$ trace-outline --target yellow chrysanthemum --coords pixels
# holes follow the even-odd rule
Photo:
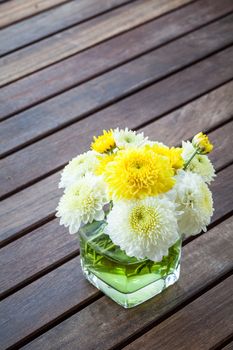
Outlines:
[[[108,186],[110,195],[119,199],[125,199],[142,198],[148,196],[154,196],[166,192],[172,188],[175,182],[173,175],[174,173],[170,163],[169,159],[156,153],[150,149],[145,147],[138,149],[129,149],[125,151],[119,151],[113,162],[109,163],[104,174],[105,180]]]
[[[99,163],[97,167],[96,168],[95,174],[98,175],[102,175],[105,171],[107,165],[115,159],[116,155],[116,153],[111,153],[113,154],[106,154],[108,155],[98,157],[99,161]]]
[[[194,146],[194,147],[199,148],[202,154],[206,154],[211,152],[213,148],[213,144],[210,143],[208,136],[201,132],[194,136],[192,142]]]
[[[156,144],[152,146],[151,149],[158,154],[168,157],[168,158],[173,169],[177,170],[182,168],[184,164],[184,161],[182,157],[182,148],[178,148],[172,147],[170,148],[166,146],[163,146],[157,145]]]
[[[115,147],[115,142],[112,129],[111,129],[107,131],[105,130],[103,130],[103,134],[97,137],[94,136],[93,139],[94,140],[92,144],[91,145],[92,150],[95,150],[96,152],[103,153],[109,151],[113,148]]]

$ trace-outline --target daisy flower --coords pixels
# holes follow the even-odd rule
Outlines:
[[[61,175],[60,183],[59,184],[59,188],[67,188],[72,185],[81,178],[82,178],[88,173],[94,173],[95,170],[97,165],[98,165],[99,161],[97,157],[97,153],[92,151],[88,151],[88,152],[82,154],[72,159],[64,169]]]
[[[70,234],[77,233],[81,225],[93,222],[93,220],[100,221],[104,219],[105,213],[103,208],[108,202],[108,198],[105,185],[101,177],[98,177],[91,174],[87,174],[84,178],[80,179],[77,183],[69,187],[65,192],[60,201],[58,205],[57,210],[56,216],[60,218],[60,224],[66,226],[64,227],[69,227]]]
[[[164,196],[164,198],[154,197],[149,197],[143,200],[129,201],[119,201],[115,203],[112,210],[109,214],[107,220],[107,225],[105,228],[105,233],[109,235],[114,244],[119,245],[121,249],[125,251],[127,255],[131,257],[135,256],[140,259],[147,258],[154,261],[161,261],[164,256],[168,255],[168,250],[179,238],[178,230],[175,207],[175,204],[170,201]]]
[[[181,170],[177,176],[177,180],[173,190],[176,195],[177,210],[182,213],[178,216],[178,223],[180,234],[187,236],[198,234],[202,231],[206,231],[206,227],[210,222],[211,217],[213,214],[213,202],[212,195],[208,187],[199,175],[196,174],[189,171],[185,171]]]
[[[187,170],[200,175],[204,181],[208,183],[208,184],[213,180],[216,175],[215,176],[215,171],[213,166],[207,155],[196,154],[187,167]],[[195,150],[194,146],[189,141],[185,142],[183,140],[182,145],[182,150],[183,148],[182,156],[185,162],[187,162],[193,154]]]

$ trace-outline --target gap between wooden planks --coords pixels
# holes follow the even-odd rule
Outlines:
[[[231,97],[233,82],[231,82],[201,97],[158,120],[151,124],[145,131],[150,136],[171,145],[178,144],[182,139],[186,139],[192,137],[192,135],[201,130],[208,130],[228,120],[232,115],[233,107]],[[30,228],[34,227],[45,220],[53,214],[61,192],[57,187],[60,175],[61,174],[57,173],[41,181],[5,200],[0,210],[0,215],[2,223],[2,228],[0,232],[1,241],[4,242],[25,232]],[[90,123],[88,129],[84,132],[85,128],[81,125],[83,137],[79,142],[83,142],[89,139],[90,135],[98,134],[98,130],[99,126],[94,123]],[[220,162],[224,160],[222,157],[216,158],[217,166],[221,167]],[[181,128],[184,123],[190,126],[189,128]],[[231,152],[226,152],[225,157],[231,157]],[[224,139],[231,141],[230,135]],[[14,222],[11,220],[12,214],[15,218]],[[76,153],[81,153],[77,146]],[[231,159],[226,158],[227,162]],[[171,128],[173,131],[170,135]],[[225,145],[224,141],[221,145]],[[27,216],[23,215],[27,212]]]
[[[15,50],[35,42],[52,34],[57,33],[67,28],[81,23],[106,12],[125,4],[137,0],[107,0],[103,1],[89,0],[80,0],[78,1],[71,1],[69,2],[38,15],[15,24],[1,30],[1,40],[0,55],[5,55]]]
[[[5,87],[1,89],[0,106],[0,120],[55,95],[60,92],[72,87],[96,76],[144,53],[178,37],[196,29],[226,14],[233,9],[233,5],[231,1],[227,0],[223,0],[223,3],[218,1],[201,0],[190,4],[180,9],[166,15],[113,38],[76,55],[64,60]]]
[[[202,61],[151,86],[146,88],[103,110],[78,123],[72,125],[35,143],[16,153],[9,156],[1,161],[0,178],[2,185],[0,192],[1,197],[3,198],[25,187],[57,170],[78,153],[82,153],[89,147],[90,135],[94,135],[92,129],[98,119],[97,134],[101,133],[103,128],[128,127],[132,129],[142,124],[147,123],[205,93],[223,83],[233,77],[232,64],[233,66],[233,46]],[[63,116],[61,108],[56,115]],[[203,76],[211,77],[210,78],[202,80]],[[74,106],[70,103],[70,109],[73,110]],[[88,128],[88,134],[84,133]],[[43,167],[40,166],[43,161]],[[69,142],[67,147],[67,139]]]
[[[5,84],[20,78],[26,75],[63,59],[103,41],[128,30],[154,18],[162,15],[174,9],[191,1],[192,0],[138,0],[130,4],[126,5],[122,8],[119,8],[89,21],[54,35],[35,44],[8,55],[3,58],[0,62],[0,77],[1,85]]]
[[[192,33],[165,46],[130,62],[82,85],[66,92],[20,114],[1,123],[0,140],[0,153],[2,157],[8,155],[26,145],[32,143],[36,140],[45,136],[56,130],[76,121],[113,102],[144,87],[193,63],[219,50],[233,42],[232,34],[233,30],[233,14]],[[62,109],[62,113],[59,112],[60,117],[57,117],[58,109]],[[101,97],[98,95],[101,90]]]
[[[87,341],[90,347],[103,350],[123,340],[152,322],[159,319],[178,306],[184,303],[227,273],[232,269],[233,265],[231,257],[232,249],[230,238],[233,226],[233,221],[231,217],[208,232],[198,237],[183,248],[182,270],[179,282],[158,296],[134,309],[125,310],[108,298],[104,297],[88,306],[53,329],[31,344],[27,348],[37,349],[37,345],[41,348],[50,348],[52,341],[54,347],[58,348],[58,341],[61,347],[66,347],[64,341],[68,341],[70,346],[74,346],[74,342],[79,334],[79,349],[87,348]],[[0,309],[3,316],[0,332],[4,335],[5,346],[10,346],[50,322],[65,313],[68,317],[67,310],[76,307],[83,302],[83,298],[90,300],[100,292],[90,285],[82,276],[79,258],[75,259],[67,263],[1,302]],[[98,314],[98,318],[93,323],[93,316]],[[34,314],[33,323],[30,316]],[[102,332],[98,331],[101,326]],[[28,311],[22,313],[23,309]]]

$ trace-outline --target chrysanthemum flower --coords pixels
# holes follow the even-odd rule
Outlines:
[[[187,170],[200,175],[204,181],[208,183],[208,184],[213,180],[216,175],[215,176],[215,171],[213,166],[207,155],[204,155],[196,154],[187,167]],[[188,161],[195,151],[195,149],[193,145],[189,141],[185,142],[183,140],[182,145],[182,150],[183,148],[182,156],[186,163]]]
[[[189,171],[183,171],[181,170],[177,176],[177,180],[173,190],[176,194],[176,202],[178,206],[177,208],[182,214],[178,216],[178,223],[180,234],[187,236],[198,234],[202,231],[206,231],[206,227],[210,222],[211,217],[213,214],[213,204],[212,195],[208,187],[204,182],[200,176]]]
[[[170,161],[172,168],[175,170],[182,168],[184,164],[184,161],[182,157],[182,148],[176,147],[172,147],[170,148],[166,146],[156,145],[152,146],[152,150],[158,154],[159,154],[168,158]]]
[[[86,174],[90,173],[94,173],[97,165],[98,165],[99,161],[96,152],[92,151],[88,151],[88,152],[82,154],[72,159],[64,169],[61,175],[60,183],[59,184],[59,188],[67,188],[72,185],[81,178],[83,178]]]
[[[61,199],[57,208],[56,216],[61,218],[60,220],[60,224],[66,226],[64,227],[69,227],[69,232],[72,234],[77,233],[79,229],[81,224],[85,224],[90,223],[94,220],[100,221],[104,219],[105,214],[103,209],[104,205],[108,203],[108,198],[105,185],[101,178],[90,174],[87,174],[84,178],[80,179],[77,183],[69,187],[65,192]]]
[[[112,210],[109,214],[107,220],[107,225],[105,231],[116,245],[119,245],[121,249],[125,251],[128,256],[135,256],[138,258],[148,258],[154,261],[161,261],[162,258],[168,254],[168,250],[179,238],[177,222],[176,216],[175,205],[164,196],[164,198],[156,197],[149,197],[143,200],[129,201],[121,201],[115,202]]]
[[[139,134],[134,131],[128,130],[128,128],[125,128],[125,130],[119,130],[119,128],[118,128],[113,131],[114,138],[116,143],[116,146],[120,149],[126,149],[132,147],[139,147],[143,145],[147,139],[148,138],[144,138],[144,134],[143,133],[139,133]]]
[[[94,140],[92,144],[91,145],[92,150],[93,150],[100,153],[104,153],[110,151],[116,146],[113,134],[113,130],[112,129],[107,131],[105,130],[103,130],[103,134],[97,137],[94,136],[93,138]]]
[[[193,137],[192,144],[193,142],[194,147],[198,148],[202,154],[206,154],[211,152],[213,148],[213,144],[210,143],[208,136],[201,132],[199,133]]]
[[[157,154],[150,149],[144,148],[132,149],[130,148],[124,151],[119,151],[113,162],[109,163],[103,175],[108,186],[111,197],[114,197],[120,199],[129,199],[142,198],[146,196],[152,196],[169,191],[173,186],[175,182],[173,175],[173,171],[169,159]]]

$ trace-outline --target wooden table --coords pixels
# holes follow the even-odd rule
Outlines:
[[[232,275],[233,261],[232,177],[233,167],[233,0],[73,0],[7,0],[0,3],[0,23],[1,27],[0,64],[1,101],[0,110],[0,151],[1,155],[0,180],[1,207],[0,256],[1,267],[0,280],[0,349],[57,349],[94,350],[116,349],[171,350],[233,349],[233,279]],[[176,145],[200,131],[208,132],[215,145],[211,158],[217,170],[217,178],[212,187],[216,208],[212,222],[207,232],[184,243],[180,281],[160,295],[133,309],[125,310],[105,296],[86,281],[81,273],[78,242],[58,222],[54,215],[59,197],[58,182],[61,170],[72,157],[87,150],[93,136],[116,126],[142,130],[147,136],[170,145]]]

